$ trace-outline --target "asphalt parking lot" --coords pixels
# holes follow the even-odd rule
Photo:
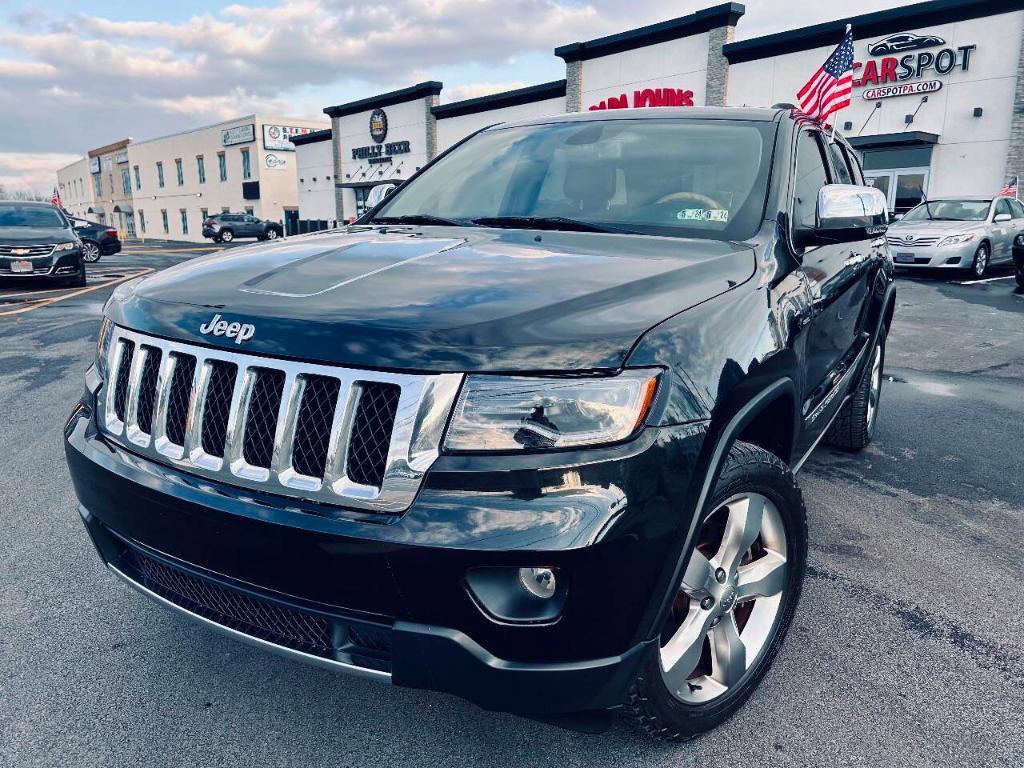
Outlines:
[[[390,687],[324,672],[251,649],[173,616],[115,581],[100,564],[78,519],[61,445],[61,423],[82,389],[82,374],[93,356],[102,303],[118,281],[195,255],[188,246],[146,245],[100,261],[85,288],[33,293],[32,286],[0,287],[0,402],[4,407],[0,496],[0,766],[216,765],[251,766],[566,766],[1015,766],[1024,762],[1024,616],[1018,608],[1024,576],[1024,295],[1005,272],[979,284],[915,277],[901,278],[875,444],[858,456],[821,448],[800,473],[810,515],[810,573],[793,628],[774,668],[747,706],[725,726],[689,745],[663,745],[620,723],[601,736],[583,735],[503,714],[488,713],[451,697]]]

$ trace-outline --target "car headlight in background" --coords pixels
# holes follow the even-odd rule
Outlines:
[[[1015,239],[1014,243],[1015,245],[1024,247],[1024,234],[1019,234]]]
[[[951,235],[942,239],[937,245],[937,247],[941,247],[960,244],[971,241],[975,238],[975,235],[971,233],[966,233],[964,234]]]
[[[55,244],[53,248],[54,252],[61,252],[74,250],[79,244],[76,242],[67,242],[65,243],[61,243]]]
[[[473,375],[468,377],[458,401],[445,443],[446,449],[453,451],[499,451],[556,449],[612,443],[629,438],[645,420],[654,399],[659,371],[651,369],[627,371],[616,376],[588,378],[546,378]]]

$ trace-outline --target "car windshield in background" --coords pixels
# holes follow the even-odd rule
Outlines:
[[[991,201],[981,200],[938,200],[923,203],[913,209],[904,216],[903,221],[926,221],[930,220],[945,221],[984,221],[987,217]]]
[[[443,157],[414,181],[400,190],[375,214],[373,221],[595,231],[734,240],[747,239],[757,231],[764,209],[775,124],[768,122],[651,118],[580,121],[485,130]]]
[[[61,228],[65,226],[64,218],[54,208],[39,206],[29,206],[5,204],[0,204],[0,227],[27,227],[50,228]]]

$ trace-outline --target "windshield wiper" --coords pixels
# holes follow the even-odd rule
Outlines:
[[[480,226],[515,229],[536,229],[604,233],[637,234],[632,230],[594,223],[563,217],[502,216],[475,218],[472,223]]]
[[[412,214],[408,215],[383,217],[375,217],[368,224],[397,224],[420,225],[455,226],[468,226],[465,221],[454,220],[427,214]]]

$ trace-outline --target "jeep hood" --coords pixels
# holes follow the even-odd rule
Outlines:
[[[615,369],[621,366],[640,335],[664,319],[741,284],[753,275],[756,261],[751,247],[718,241],[601,234],[487,229],[391,227],[319,234],[243,249],[234,249],[181,264],[136,283],[107,305],[112,320],[140,332],[239,351],[362,367],[427,371],[538,371]],[[225,321],[252,324],[256,333],[242,344],[227,336],[199,333],[218,313]]]

